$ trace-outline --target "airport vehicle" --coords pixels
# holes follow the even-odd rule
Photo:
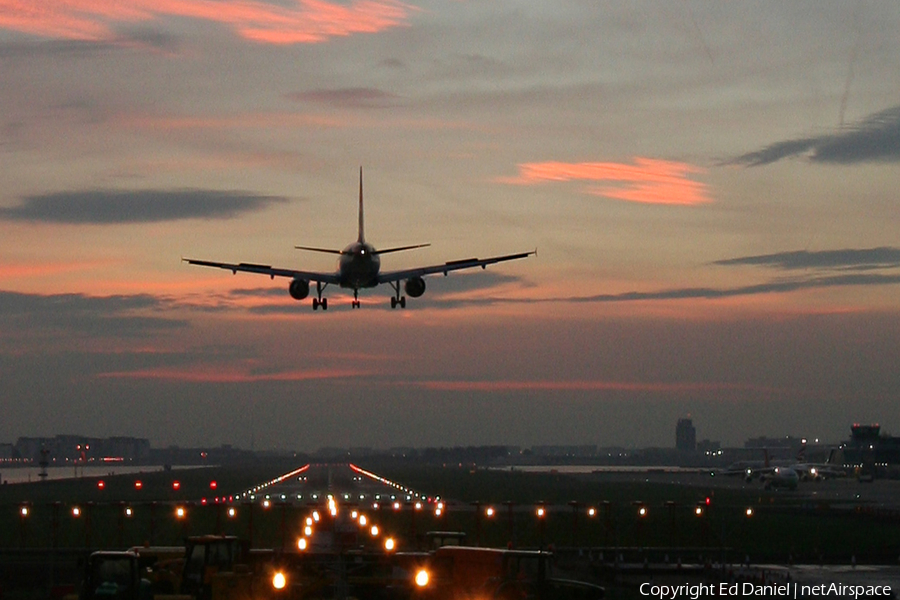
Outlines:
[[[260,600],[271,600],[291,597],[291,587],[284,567],[271,551],[250,551],[248,544],[232,536],[209,536],[188,537],[186,546],[180,549],[180,558],[173,558],[174,548],[137,547],[124,551],[100,551],[92,553],[87,561],[79,600],[237,600],[251,597]]]
[[[334,285],[353,290],[352,308],[360,308],[359,289],[373,288],[381,284],[390,284],[394,291],[391,301],[391,308],[406,308],[406,298],[401,292],[401,283],[406,294],[413,298],[421,297],[426,288],[424,277],[442,272],[445,276],[451,271],[480,267],[484,269],[489,265],[501,262],[525,258],[536,254],[536,250],[482,259],[474,258],[450,261],[443,264],[394,271],[380,272],[380,257],[385,254],[428,246],[430,244],[417,244],[378,250],[366,241],[364,233],[363,188],[362,168],[360,168],[359,191],[358,239],[341,250],[303,246],[294,246],[301,250],[334,254],[339,256],[338,268],[336,272],[303,271],[242,262],[237,264],[194,259],[181,259],[189,264],[230,270],[235,275],[238,271],[268,275],[272,278],[283,277],[292,279],[288,289],[290,296],[298,301],[305,299],[310,294],[310,282],[316,283],[316,296],[312,300],[312,310],[328,308],[327,298],[323,297],[323,292],[328,285]]]
[[[91,554],[87,561],[84,580],[78,600],[152,600],[153,594],[149,581],[142,578],[138,562],[138,556],[133,552],[121,552],[102,551]]]
[[[507,600],[519,599],[552,600],[596,600],[604,597],[604,588],[591,583],[552,577],[552,552],[457,546],[441,546],[433,551],[425,565],[415,576],[415,580],[420,587],[416,590],[416,597],[431,600],[472,600],[476,599]]]

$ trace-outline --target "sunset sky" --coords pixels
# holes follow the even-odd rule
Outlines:
[[[876,423],[900,435],[900,4],[893,0],[827,1],[534,2],[497,0],[55,0],[0,0],[0,442],[63,433],[147,437],[156,446],[220,445],[311,451],[323,446],[574,445],[673,446],[676,419],[691,415],[700,437],[740,446],[747,437],[790,435],[841,441],[853,422]],[[384,271],[538,249],[537,257],[427,279],[427,293],[392,312],[389,286],[361,292],[362,310],[351,311],[348,291],[328,288],[329,310],[323,313],[287,295],[288,280],[186,265],[182,257],[327,271],[335,268],[334,256],[296,251],[294,245],[340,248],[356,238],[358,167],[365,168],[366,236],[377,248],[431,242],[427,248],[383,256]]]

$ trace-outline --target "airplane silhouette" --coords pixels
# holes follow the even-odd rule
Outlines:
[[[429,246],[431,244],[417,244],[379,250],[365,241],[364,229],[363,186],[362,168],[360,166],[359,187],[359,206],[358,239],[341,250],[301,246],[295,246],[296,249],[339,255],[337,272],[302,271],[244,262],[236,264],[183,258],[188,264],[226,269],[235,274],[239,271],[267,275],[271,278],[286,277],[291,279],[288,290],[292,298],[303,301],[310,293],[310,282],[316,283],[316,297],[312,299],[312,310],[328,308],[327,298],[323,298],[322,293],[328,285],[336,285],[353,290],[354,298],[351,304],[352,308],[360,308],[358,294],[360,289],[371,288],[387,283],[395,290],[391,300],[391,308],[406,308],[406,297],[401,294],[401,282],[405,281],[403,289],[410,297],[417,298],[424,294],[426,286],[424,276],[440,273],[446,275],[451,271],[479,267],[484,268],[491,264],[524,258],[537,254],[537,250],[482,259],[474,258],[450,261],[443,264],[386,272],[380,272],[380,255]]]

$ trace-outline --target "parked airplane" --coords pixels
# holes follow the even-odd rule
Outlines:
[[[353,290],[352,308],[360,308],[358,295],[361,288],[372,288],[384,283],[390,284],[394,291],[391,301],[391,308],[406,308],[406,298],[401,292],[401,282],[405,281],[403,288],[410,297],[421,297],[426,287],[424,276],[440,273],[446,275],[451,271],[479,267],[484,268],[491,264],[524,258],[536,254],[537,250],[482,259],[474,258],[452,261],[439,265],[384,272],[380,272],[380,255],[429,246],[425,244],[411,245],[380,250],[366,242],[364,233],[363,190],[362,168],[360,168],[359,195],[358,239],[341,250],[299,246],[294,247],[301,250],[327,253],[339,255],[338,272],[320,272],[295,270],[250,263],[235,264],[183,258],[184,262],[194,265],[213,267],[229,270],[235,275],[238,271],[269,275],[273,280],[275,276],[292,278],[288,290],[292,298],[303,301],[310,293],[310,282],[316,283],[316,296],[312,301],[313,310],[328,308],[327,298],[323,298],[322,293],[328,285],[336,285]]]

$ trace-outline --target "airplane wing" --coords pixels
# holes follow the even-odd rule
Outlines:
[[[414,268],[410,269],[384,272],[378,275],[378,283],[394,282],[411,278],[440,273],[446,275],[451,271],[480,267],[484,269],[489,265],[501,262],[524,258],[537,254],[537,250],[520,253],[482,259],[474,258],[450,261],[441,265]]]
[[[327,273],[302,271],[272,267],[273,266],[248,263],[241,263],[235,264],[183,258],[182,260],[188,264],[219,268],[232,271],[235,275],[238,271],[268,275],[273,279],[276,277],[284,277],[302,279],[310,281],[333,284],[339,285],[340,281],[338,274],[333,272]]]

